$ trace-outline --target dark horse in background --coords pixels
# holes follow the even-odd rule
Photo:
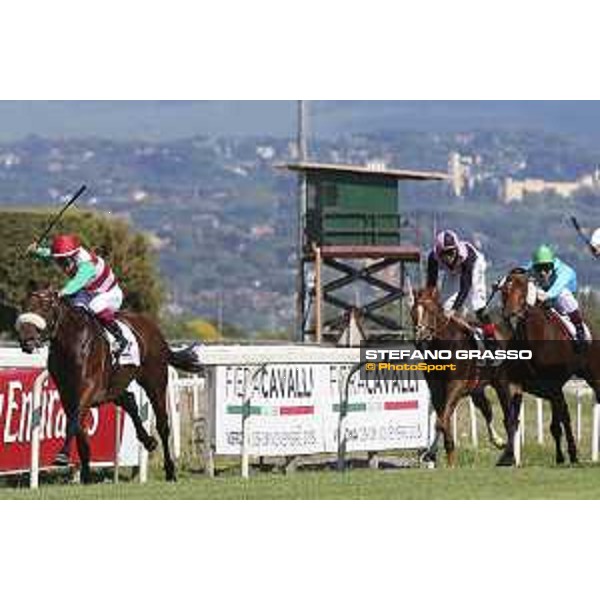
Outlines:
[[[577,463],[577,449],[572,429],[569,411],[563,392],[563,387],[573,376],[585,379],[600,400],[600,358],[598,342],[594,341],[581,352],[576,352],[573,342],[557,320],[557,316],[537,301],[528,303],[528,295],[533,298],[531,286],[535,285],[523,269],[513,269],[500,286],[503,306],[503,319],[512,328],[514,344],[519,348],[530,349],[533,353],[533,359],[525,364],[516,363],[510,367],[510,380],[518,387],[509,407],[508,440],[504,460],[509,463],[514,463],[514,436],[517,429],[523,391],[547,399],[551,402],[552,410],[551,432],[556,443],[556,459],[559,464],[566,462],[561,447],[561,434],[564,427],[570,461]]]
[[[56,464],[68,464],[72,439],[76,439],[81,468],[81,482],[91,482],[89,441],[85,426],[90,409],[110,401],[123,408],[132,420],[139,440],[149,452],[156,449],[158,442],[144,429],[134,396],[126,389],[132,381],[138,382],[148,396],[156,418],[156,428],[162,443],[165,475],[168,482],[176,479],[175,467],[169,448],[169,423],[166,398],[169,365],[188,372],[201,372],[202,368],[192,348],[176,352],[171,350],[156,324],[146,316],[125,312],[118,314],[119,320],[128,324],[136,336],[140,350],[140,367],[113,365],[111,349],[99,323],[87,310],[72,305],[53,290],[32,291],[27,301],[25,311],[17,319],[17,328],[22,351],[32,353],[45,342],[49,341],[48,370],[58,389],[67,420],[66,440],[56,459]]]
[[[492,412],[491,405],[484,392],[486,385],[493,385],[504,407],[508,406],[508,398],[509,390],[506,379],[501,379],[497,370],[493,367],[477,365],[476,361],[462,360],[458,362],[456,371],[437,372],[425,375],[430,391],[432,404],[437,415],[436,426],[436,436],[424,459],[434,459],[440,437],[443,438],[449,466],[454,466],[456,462],[455,445],[451,430],[451,418],[461,399],[466,396],[471,395],[473,402],[485,417],[491,444],[500,449],[505,447],[492,425]],[[449,351],[476,349],[471,326],[456,317],[447,318],[441,305],[437,288],[425,288],[414,294],[410,293],[411,315],[415,331],[416,346],[420,350],[451,350]],[[434,365],[437,361],[426,361]]]

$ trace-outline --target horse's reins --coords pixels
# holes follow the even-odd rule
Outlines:
[[[448,316],[437,306],[434,309],[426,308],[426,304],[433,302],[429,301],[426,303],[421,303],[417,305],[417,313],[418,317],[416,327],[417,331],[425,329],[429,333],[431,338],[440,339],[442,331],[445,330],[452,321],[456,322],[460,326],[472,331],[472,329],[468,324],[454,315]],[[434,326],[424,325],[422,323],[422,311],[426,311],[433,315],[434,319]],[[443,319],[443,324],[438,327],[438,321]]]
[[[31,315],[37,318],[45,323],[45,327],[41,327],[39,324],[33,323],[40,331],[40,338],[43,342],[50,341],[56,337],[59,328],[64,314],[64,307],[59,299],[56,304],[50,304],[51,299],[46,295],[41,295],[40,293],[39,297],[50,305],[48,312],[54,317],[51,321],[43,317],[37,313],[31,313]]]
[[[519,339],[519,333],[522,333],[523,327],[529,311],[529,305],[526,298],[523,305],[518,312],[512,312],[508,317],[504,316],[505,321],[514,332],[516,339]],[[497,289],[504,290],[510,279],[511,275],[508,275]],[[516,318],[516,323],[514,327],[511,322],[512,317]],[[527,285],[529,285],[529,278],[527,281]]]

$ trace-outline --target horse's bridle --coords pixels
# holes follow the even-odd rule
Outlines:
[[[48,307],[46,316],[41,315],[36,312],[28,312],[21,314],[17,320],[17,328],[19,327],[19,323],[23,323],[27,322],[35,326],[40,331],[40,340],[42,343],[53,340],[56,335],[60,325],[64,312],[64,307],[59,297],[53,298],[54,292],[47,290],[35,292],[31,296],[39,298],[43,305]],[[41,326],[43,322],[46,326]]]
[[[434,300],[421,301],[415,300],[415,308],[417,316],[415,327],[415,339],[418,341],[429,341],[442,338],[441,332],[446,329],[452,318],[445,315],[438,306],[434,306],[434,309],[428,308],[427,305],[434,304]],[[434,321],[433,326],[422,322],[423,318],[424,312],[432,313]],[[438,325],[440,320],[443,320],[442,325]]]
[[[529,305],[527,301],[527,293],[526,291],[524,300],[521,307],[516,311],[511,311],[511,313],[507,315],[505,313],[505,306],[503,306],[502,315],[504,320],[513,332],[513,333],[517,334],[520,330],[527,317],[529,310]],[[514,285],[511,276],[519,274],[520,273],[515,272],[506,277],[499,288],[503,294],[508,292],[507,286]],[[529,278],[527,281],[527,285],[529,285]],[[503,299],[503,305],[505,302],[504,297]]]

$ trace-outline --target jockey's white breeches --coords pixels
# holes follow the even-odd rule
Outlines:
[[[485,307],[487,301],[486,274],[487,265],[484,257],[480,254],[474,265],[472,275],[471,288],[461,312],[466,312],[466,308],[470,307],[474,313]],[[442,286],[443,309],[448,311],[452,309],[459,292],[460,286],[460,274],[453,274],[445,271]]]
[[[574,294],[568,289],[563,289],[559,295],[554,302],[554,305],[559,312],[564,315],[568,315],[579,309],[579,305],[577,300]]]
[[[116,284],[113,288],[106,292],[94,294],[89,302],[89,309],[95,314],[99,314],[106,310],[109,310],[115,313],[119,311],[122,305],[124,298],[121,288]]]

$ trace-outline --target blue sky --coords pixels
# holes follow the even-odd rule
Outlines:
[[[174,139],[198,134],[221,135],[253,135],[294,136],[296,113],[295,101],[237,101],[0,101],[0,141],[7,141],[33,134],[50,137],[76,137],[95,136],[120,139],[136,138],[159,139]],[[311,132],[321,137],[348,132],[366,132],[391,129],[444,131],[499,128],[537,129],[577,136],[583,139],[600,141],[600,101],[321,101],[310,103]]]

